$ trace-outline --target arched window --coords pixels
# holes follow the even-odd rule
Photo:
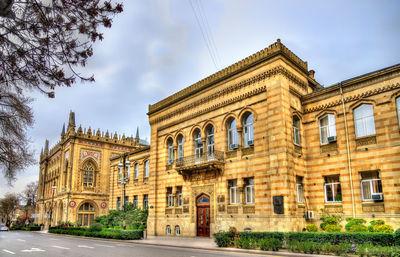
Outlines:
[[[173,142],[172,138],[169,138],[167,142],[168,152],[168,163],[170,164],[174,162],[174,157]]]
[[[166,233],[167,235],[171,235],[171,229],[170,225],[167,225],[166,228]]]
[[[78,224],[80,224],[82,226],[89,226],[94,223],[94,219],[95,211],[94,206],[89,203],[85,203],[81,205],[78,211]]]
[[[370,104],[362,104],[354,110],[354,118],[356,137],[360,137],[372,135],[375,135],[375,124],[374,119],[373,106]]]
[[[138,179],[139,177],[139,164],[137,163],[135,164],[134,175],[134,179]]]
[[[211,125],[210,124],[207,128],[207,147],[207,155],[209,160],[214,158],[214,127]]]
[[[86,187],[93,187],[94,183],[94,175],[95,167],[93,163],[92,162],[88,162],[84,165],[83,170],[83,186]]]
[[[144,163],[144,177],[149,177],[149,162],[147,159]]]
[[[294,144],[301,146],[300,145],[301,142],[300,137],[300,121],[298,117],[297,116],[293,116],[293,136]]]
[[[228,129],[228,149],[231,150],[238,148],[239,137],[237,132],[236,125],[236,119],[233,119],[228,122],[227,131]]]
[[[335,119],[335,115],[333,114],[326,114],[319,119],[320,137],[320,143],[323,144],[328,144],[329,142],[336,141],[336,132]]]
[[[175,235],[179,236],[180,234],[180,228],[177,224],[177,226],[175,226]]]
[[[249,113],[245,115],[243,121],[243,131],[244,139],[243,137],[244,143],[245,148],[254,144],[254,135],[253,118],[253,114],[251,113]]]
[[[177,139],[178,143],[178,159],[181,160],[183,159],[184,155],[184,137],[181,135],[179,135]]]
[[[199,163],[203,154],[203,142],[201,140],[201,132],[200,130],[196,130],[194,134],[194,139],[195,157],[195,162],[198,163]]]
[[[399,126],[400,128],[400,97],[397,97],[396,99],[396,103],[398,118]]]

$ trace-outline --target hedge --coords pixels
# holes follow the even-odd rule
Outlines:
[[[241,232],[238,236],[245,238],[250,238],[258,240],[263,239],[274,238],[278,239],[287,244],[290,241],[307,242],[305,241],[320,243],[322,244],[327,243],[337,245],[344,243],[349,243],[357,245],[365,244],[369,243],[374,245],[385,246],[391,246],[395,245],[395,234],[381,233],[360,233],[338,232],[331,232],[333,233],[323,232],[310,233],[306,232]],[[220,232],[214,234],[216,244],[220,247],[226,247],[234,244],[234,238],[231,237],[231,233],[227,232]]]
[[[54,227],[49,229],[49,233],[64,234],[79,236],[82,236],[93,237],[113,239],[128,240],[137,240],[142,238],[143,236],[143,231],[141,230],[109,230],[105,229],[101,231],[96,231],[92,232],[87,228],[65,227],[62,228],[58,227]]]

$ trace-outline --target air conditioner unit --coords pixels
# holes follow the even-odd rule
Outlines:
[[[254,145],[254,141],[252,140],[248,140],[248,144],[249,146]]]
[[[238,148],[238,144],[231,144],[230,147],[230,149],[237,149]]]
[[[315,217],[314,212],[312,211],[306,211],[305,214],[305,218],[308,219],[314,219]]]
[[[336,136],[331,136],[327,138],[327,141],[330,142],[336,142],[337,140]]]
[[[169,165],[170,164],[174,163],[173,162],[172,158],[171,160],[168,160]]]
[[[383,195],[381,194],[372,194],[372,199],[376,201],[378,201],[383,200]]]

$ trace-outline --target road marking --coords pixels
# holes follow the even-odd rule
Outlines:
[[[78,247],[83,248],[87,248],[92,249],[95,248],[90,246],[84,245],[78,245]]]
[[[98,244],[93,244],[97,246],[107,247],[114,248],[115,246],[108,245]]]
[[[8,253],[11,254],[16,254],[14,252],[4,249],[3,250],[3,251]]]
[[[38,248],[30,248],[32,249],[22,250],[20,251],[22,252],[42,252],[46,251]]]
[[[17,240],[22,242],[26,242],[26,240],[21,239],[17,239]]]
[[[51,247],[62,249],[66,249],[69,250],[70,248],[59,246],[54,245],[54,246]]]

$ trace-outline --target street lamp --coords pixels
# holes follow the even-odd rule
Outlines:
[[[126,217],[125,198],[125,190],[126,184],[129,180],[129,176],[130,176],[129,172],[130,166],[130,161],[128,160],[126,160],[126,155],[124,152],[123,156],[122,163],[119,163],[118,166],[123,172],[122,171],[122,176],[119,181],[123,186],[123,208],[124,212],[123,219],[123,225],[124,231],[126,228],[126,223],[125,219]],[[128,172],[125,171],[128,169]]]
[[[49,219],[50,221],[49,227],[51,227],[52,218],[53,214],[52,216],[53,212],[53,206],[54,196],[54,192],[57,188],[58,187],[54,185],[53,187],[52,185],[52,198],[51,207]]]

